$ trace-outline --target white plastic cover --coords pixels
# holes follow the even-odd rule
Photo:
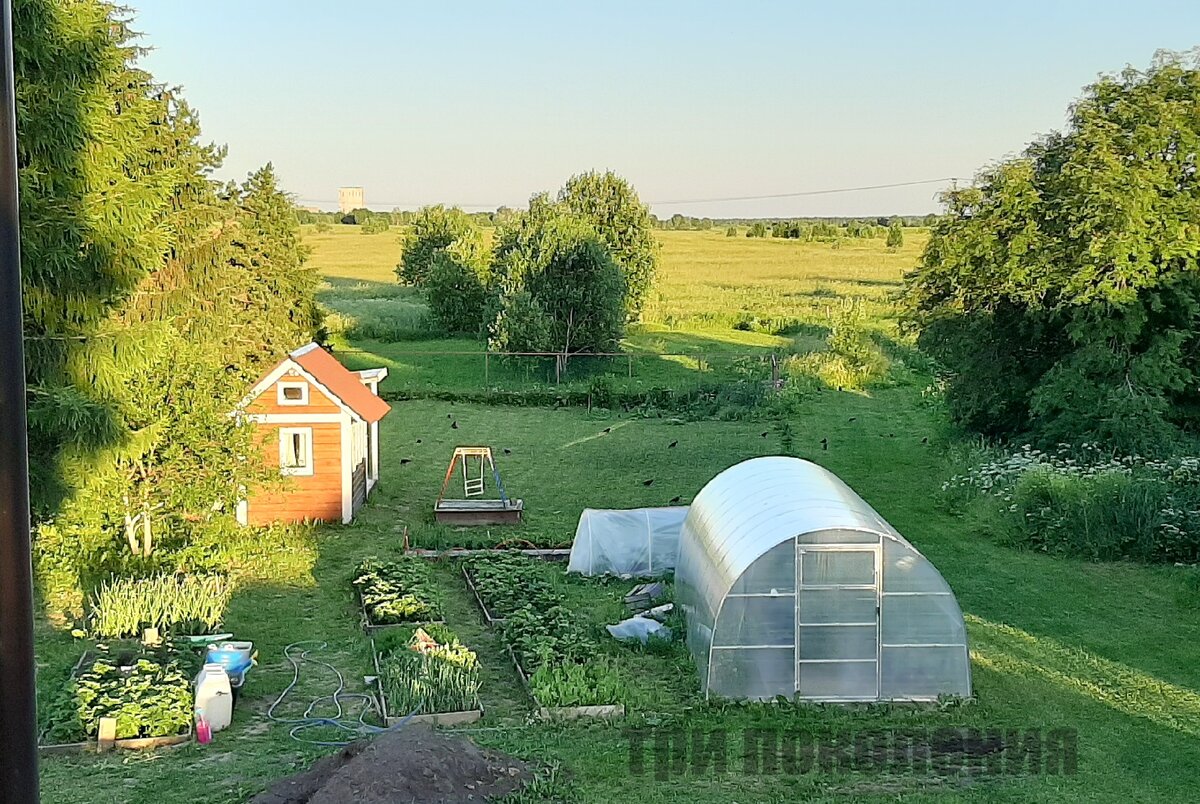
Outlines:
[[[585,509],[581,515],[571,550],[568,571],[590,576],[609,574],[624,577],[652,577],[673,571],[676,564],[680,531],[689,507],[671,507],[618,510],[604,509]]]
[[[681,531],[675,596],[688,618],[687,643],[698,665],[703,692],[731,698],[766,699],[782,696],[824,701],[928,700],[943,695],[969,696],[972,687],[963,617],[951,590],[931,563],[836,476],[815,464],[794,458],[770,457],[745,461],[718,475],[695,497]]]

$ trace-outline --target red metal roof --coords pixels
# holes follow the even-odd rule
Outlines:
[[[299,365],[344,404],[368,422],[377,422],[390,411],[390,407],[384,400],[372,393],[357,374],[348,370],[329,353],[315,343],[291,352],[290,358]]]

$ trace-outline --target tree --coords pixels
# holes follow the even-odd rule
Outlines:
[[[427,277],[436,255],[440,252],[450,250],[460,250],[460,256],[468,262],[472,261],[471,255],[480,255],[485,251],[476,228],[469,217],[459,207],[447,208],[441,205],[433,205],[418,210],[402,240],[401,263],[395,268],[400,281],[408,285],[421,286]]]
[[[1067,129],[1041,138],[1016,157],[981,172],[974,186],[945,192],[946,214],[935,221],[919,267],[906,279],[907,320],[920,331],[920,343],[953,371],[947,393],[953,415],[969,427],[996,435],[1030,434],[1045,441],[1095,440],[1123,449],[1156,451],[1168,446],[1181,429],[1195,430],[1200,418],[1195,392],[1200,366],[1200,187],[1194,166],[1200,155],[1200,76],[1196,56],[1161,54],[1147,71],[1129,70],[1099,79],[1071,109]]]
[[[476,268],[459,260],[445,250],[434,254],[431,267],[425,281],[425,296],[432,316],[441,329],[450,334],[478,334],[483,328],[485,311],[487,306],[487,292],[482,278]]]
[[[624,330],[626,294],[623,273],[591,226],[543,196],[534,196],[527,211],[499,233],[492,273],[499,298],[499,311],[489,330],[491,345],[498,350],[558,352],[565,356],[581,353],[615,351]]]
[[[747,231],[746,236],[749,238],[760,238],[767,237],[768,231],[766,224],[762,221],[755,221]]]
[[[727,237],[737,237],[738,233],[738,228],[735,226],[729,226],[725,233]]]
[[[605,173],[591,172],[573,176],[559,193],[558,201],[568,212],[589,224],[607,247],[613,259],[622,272],[625,288],[625,310],[630,321],[638,318],[653,284],[657,269],[659,245],[653,233],[653,226],[648,207],[642,204],[631,183],[610,171]]]
[[[899,221],[894,221],[888,225],[886,245],[889,249],[899,249],[903,244],[904,237],[903,234],[903,229]]]
[[[386,232],[390,229],[390,220],[388,215],[372,215],[361,222],[361,234],[376,234]]]
[[[14,4],[15,64],[21,134],[19,152],[30,449],[36,525],[35,559],[40,589],[51,614],[78,615],[88,583],[109,573],[202,568],[216,563],[233,527],[236,501],[245,485],[262,476],[263,468],[248,460],[251,431],[228,415],[269,360],[317,334],[320,316],[312,296],[317,276],[306,264],[292,201],[279,191],[269,164],[242,183],[219,187],[208,178],[221,162],[223,150],[201,144],[198,119],[182,97],[140,68],[128,21],[112,5],[94,0],[19,0]]]

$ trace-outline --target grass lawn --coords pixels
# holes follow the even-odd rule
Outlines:
[[[967,617],[976,700],[930,708],[718,704],[701,701],[691,664],[682,647],[656,654],[617,646],[600,629],[620,616],[620,598],[630,584],[560,578],[561,568],[546,566],[616,659],[626,684],[627,719],[622,722],[538,723],[497,636],[485,627],[454,563],[438,564],[448,623],[481,657],[486,717],[466,730],[477,740],[555,769],[554,795],[567,800],[668,802],[915,801],[1190,801],[1200,766],[1200,609],[1180,570],[1057,559],[995,545],[972,522],[946,513],[937,502],[942,481],[955,471],[949,457],[954,438],[938,405],[925,399],[922,382],[903,382],[861,393],[829,391],[809,396],[789,418],[796,455],[819,462],[839,475],[930,558],[953,588]],[[320,657],[344,671],[350,690],[360,690],[371,659],[348,583],[364,555],[398,556],[406,527],[415,545],[480,544],[516,538],[550,545],[569,542],[582,508],[663,505],[678,495],[686,504],[712,475],[739,460],[782,450],[776,423],[761,420],[693,421],[567,408],[496,407],[422,399],[398,402],[382,424],[382,482],[355,524],[289,531],[264,544],[251,533],[238,551],[249,581],[234,598],[227,625],[259,646],[259,661],[230,728],[209,745],[144,754],[51,757],[42,761],[43,801],[58,802],[237,802],[328,750],[295,743],[287,726],[267,722],[265,710],[293,678],[283,648],[304,639],[327,644]],[[897,255],[882,248],[752,241],[716,233],[662,233],[665,263],[652,325],[629,339],[631,350],[651,337],[675,344],[694,338],[729,344],[732,351],[776,348],[770,333],[731,329],[738,317],[817,319],[828,292],[867,299],[870,326],[891,328],[886,299],[918,237]],[[964,726],[988,729],[1070,728],[1078,732],[1077,773],[981,778],[837,771],[789,775],[743,775],[739,755],[742,729],[773,728],[799,733]],[[452,448],[459,444],[491,444],[510,495],[526,500],[527,520],[514,528],[459,531],[433,524],[432,509]],[[656,779],[649,755],[644,775],[630,774],[627,730],[631,726],[729,734],[729,770]],[[392,292],[380,261],[396,236],[337,232],[314,241],[316,260],[345,239],[371,249],[319,266],[348,285],[378,282],[369,292]],[[68,635],[39,622],[41,687],[50,689],[81,650]],[[336,677],[307,667],[286,715],[298,715],[309,698],[334,691]],[[399,347],[428,348],[431,342],[389,343],[356,342],[363,365],[383,361],[401,375]],[[436,369],[417,365],[408,381],[436,380]],[[686,282],[688,261],[695,265],[696,282]],[[742,248],[755,255],[738,266]],[[707,309],[733,318],[704,317]]]

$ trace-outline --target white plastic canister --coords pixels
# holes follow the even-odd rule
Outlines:
[[[195,711],[202,711],[213,733],[226,729],[231,724],[233,708],[233,697],[229,678],[224,668],[218,664],[205,664],[194,682]]]

